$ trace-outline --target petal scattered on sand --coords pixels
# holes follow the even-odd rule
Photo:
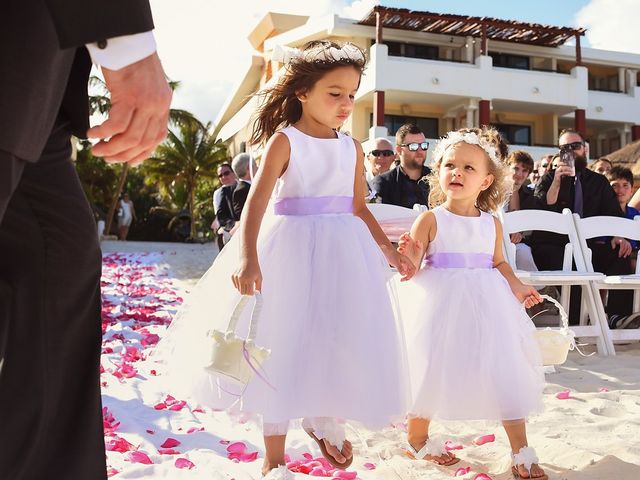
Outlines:
[[[564,400],[569,399],[572,397],[570,395],[571,391],[569,390],[564,390],[562,391],[561,391],[556,394],[556,398],[560,400]]]
[[[478,446],[480,446],[484,444],[494,442],[495,440],[495,435],[493,434],[490,434],[486,435],[480,436],[474,439],[473,443]]]

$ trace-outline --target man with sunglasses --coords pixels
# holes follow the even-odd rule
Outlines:
[[[368,166],[366,174],[367,174],[367,181],[372,181],[375,177],[388,171],[389,171],[396,157],[392,144],[384,137],[374,139],[374,149],[370,151],[367,156]]]
[[[535,195],[542,208],[558,212],[567,208],[584,218],[595,216],[624,216],[620,208],[615,194],[606,177],[588,169],[584,138],[574,129],[566,129],[561,132],[559,139],[560,158],[557,167],[547,172],[540,180],[535,190]],[[594,270],[610,275],[632,273],[630,261],[631,245],[626,239],[616,238],[610,242],[593,239],[586,242],[592,251]],[[542,270],[557,270],[562,268],[564,247],[568,240],[566,236],[545,232],[535,231],[532,237],[532,251],[536,265]],[[631,314],[632,298],[630,292],[619,290],[611,290],[606,310],[610,314]],[[572,325],[579,320],[580,299],[580,287],[573,287],[571,293],[570,318]],[[573,157],[574,165],[566,162]]]
[[[376,194],[380,198],[382,203],[397,205],[412,209],[414,204],[428,205],[429,187],[426,177],[431,171],[428,167],[424,166],[427,150],[429,146],[424,134],[416,124],[405,124],[399,128],[396,134],[396,146],[395,151],[400,161],[396,167],[374,178],[371,185]]]

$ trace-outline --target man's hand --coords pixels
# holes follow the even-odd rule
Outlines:
[[[166,139],[169,110],[172,94],[158,56],[154,54],[117,71],[102,68],[107,87],[111,94],[111,107],[108,119],[102,124],[89,129],[87,133],[87,137],[102,139],[93,149],[93,155],[104,157],[108,163],[129,163],[134,166],[139,164],[151,155],[159,143]]]
[[[523,234],[520,232],[516,232],[511,234],[510,235],[510,239],[512,243],[517,244],[523,241]]]
[[[566,164],[567,163],[560,162],[555,170],[554,175],[553,181],[559,184],[562,177],[567,176],[575,176],[575,169]]]
[[[621,258],[625,258],[629,256],[632,252],[632,247],[629,241],[623,238],[619,237],[614,237],[611,241],[611,246],[614,251],[616,247],[620,247],[619,248],[618,256]]]

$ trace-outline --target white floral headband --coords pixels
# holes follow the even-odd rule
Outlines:
[[[474,132],[465,132],[453,131],[450,132],[438,142],[434,151],[434,158],[438,159],[443,157],[447,148],[458,143],[463,142],[481,147],[495,164],[499,165],[502,163],[498,157],[496,148],[486,140],[482,138]]]
[[[272,52],[271,59],[280,63],[287,64],[297,61],[309,62],[310,63],[318,61],[330,63],[343,61],[347,60],[356,63],[365,63],[365,58],[363,52],[357,47],[349,42],[339,48],[335,47],[327,47],[320,45],[316,47],[306,50],[279,45],[275,45]]]

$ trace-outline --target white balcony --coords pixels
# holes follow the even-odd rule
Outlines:
[[[458,98],[472,98],[544,105],[546,110],[566,113],[577,108],[587,108],[588,100],[588,92],[587,71],[585,67],[574,67],[570,74],[501,68],[493,67],[491,57],[481,56],[472,64],[389,56],[386,45],[374,44],[370,51],[370,63],[366,74],[363,78],[358,96],[362,96],[375,90],[390,91],[398,91],[433,94],[451,97],[453,102]]]
[[[597,91],[588,91],[588,108],[586,112],[586,116],[588,120],[597,120],[622,123],[628,123],[638,125],[640,124],[640,87],[634,85],[629,93],[621,93]]]

